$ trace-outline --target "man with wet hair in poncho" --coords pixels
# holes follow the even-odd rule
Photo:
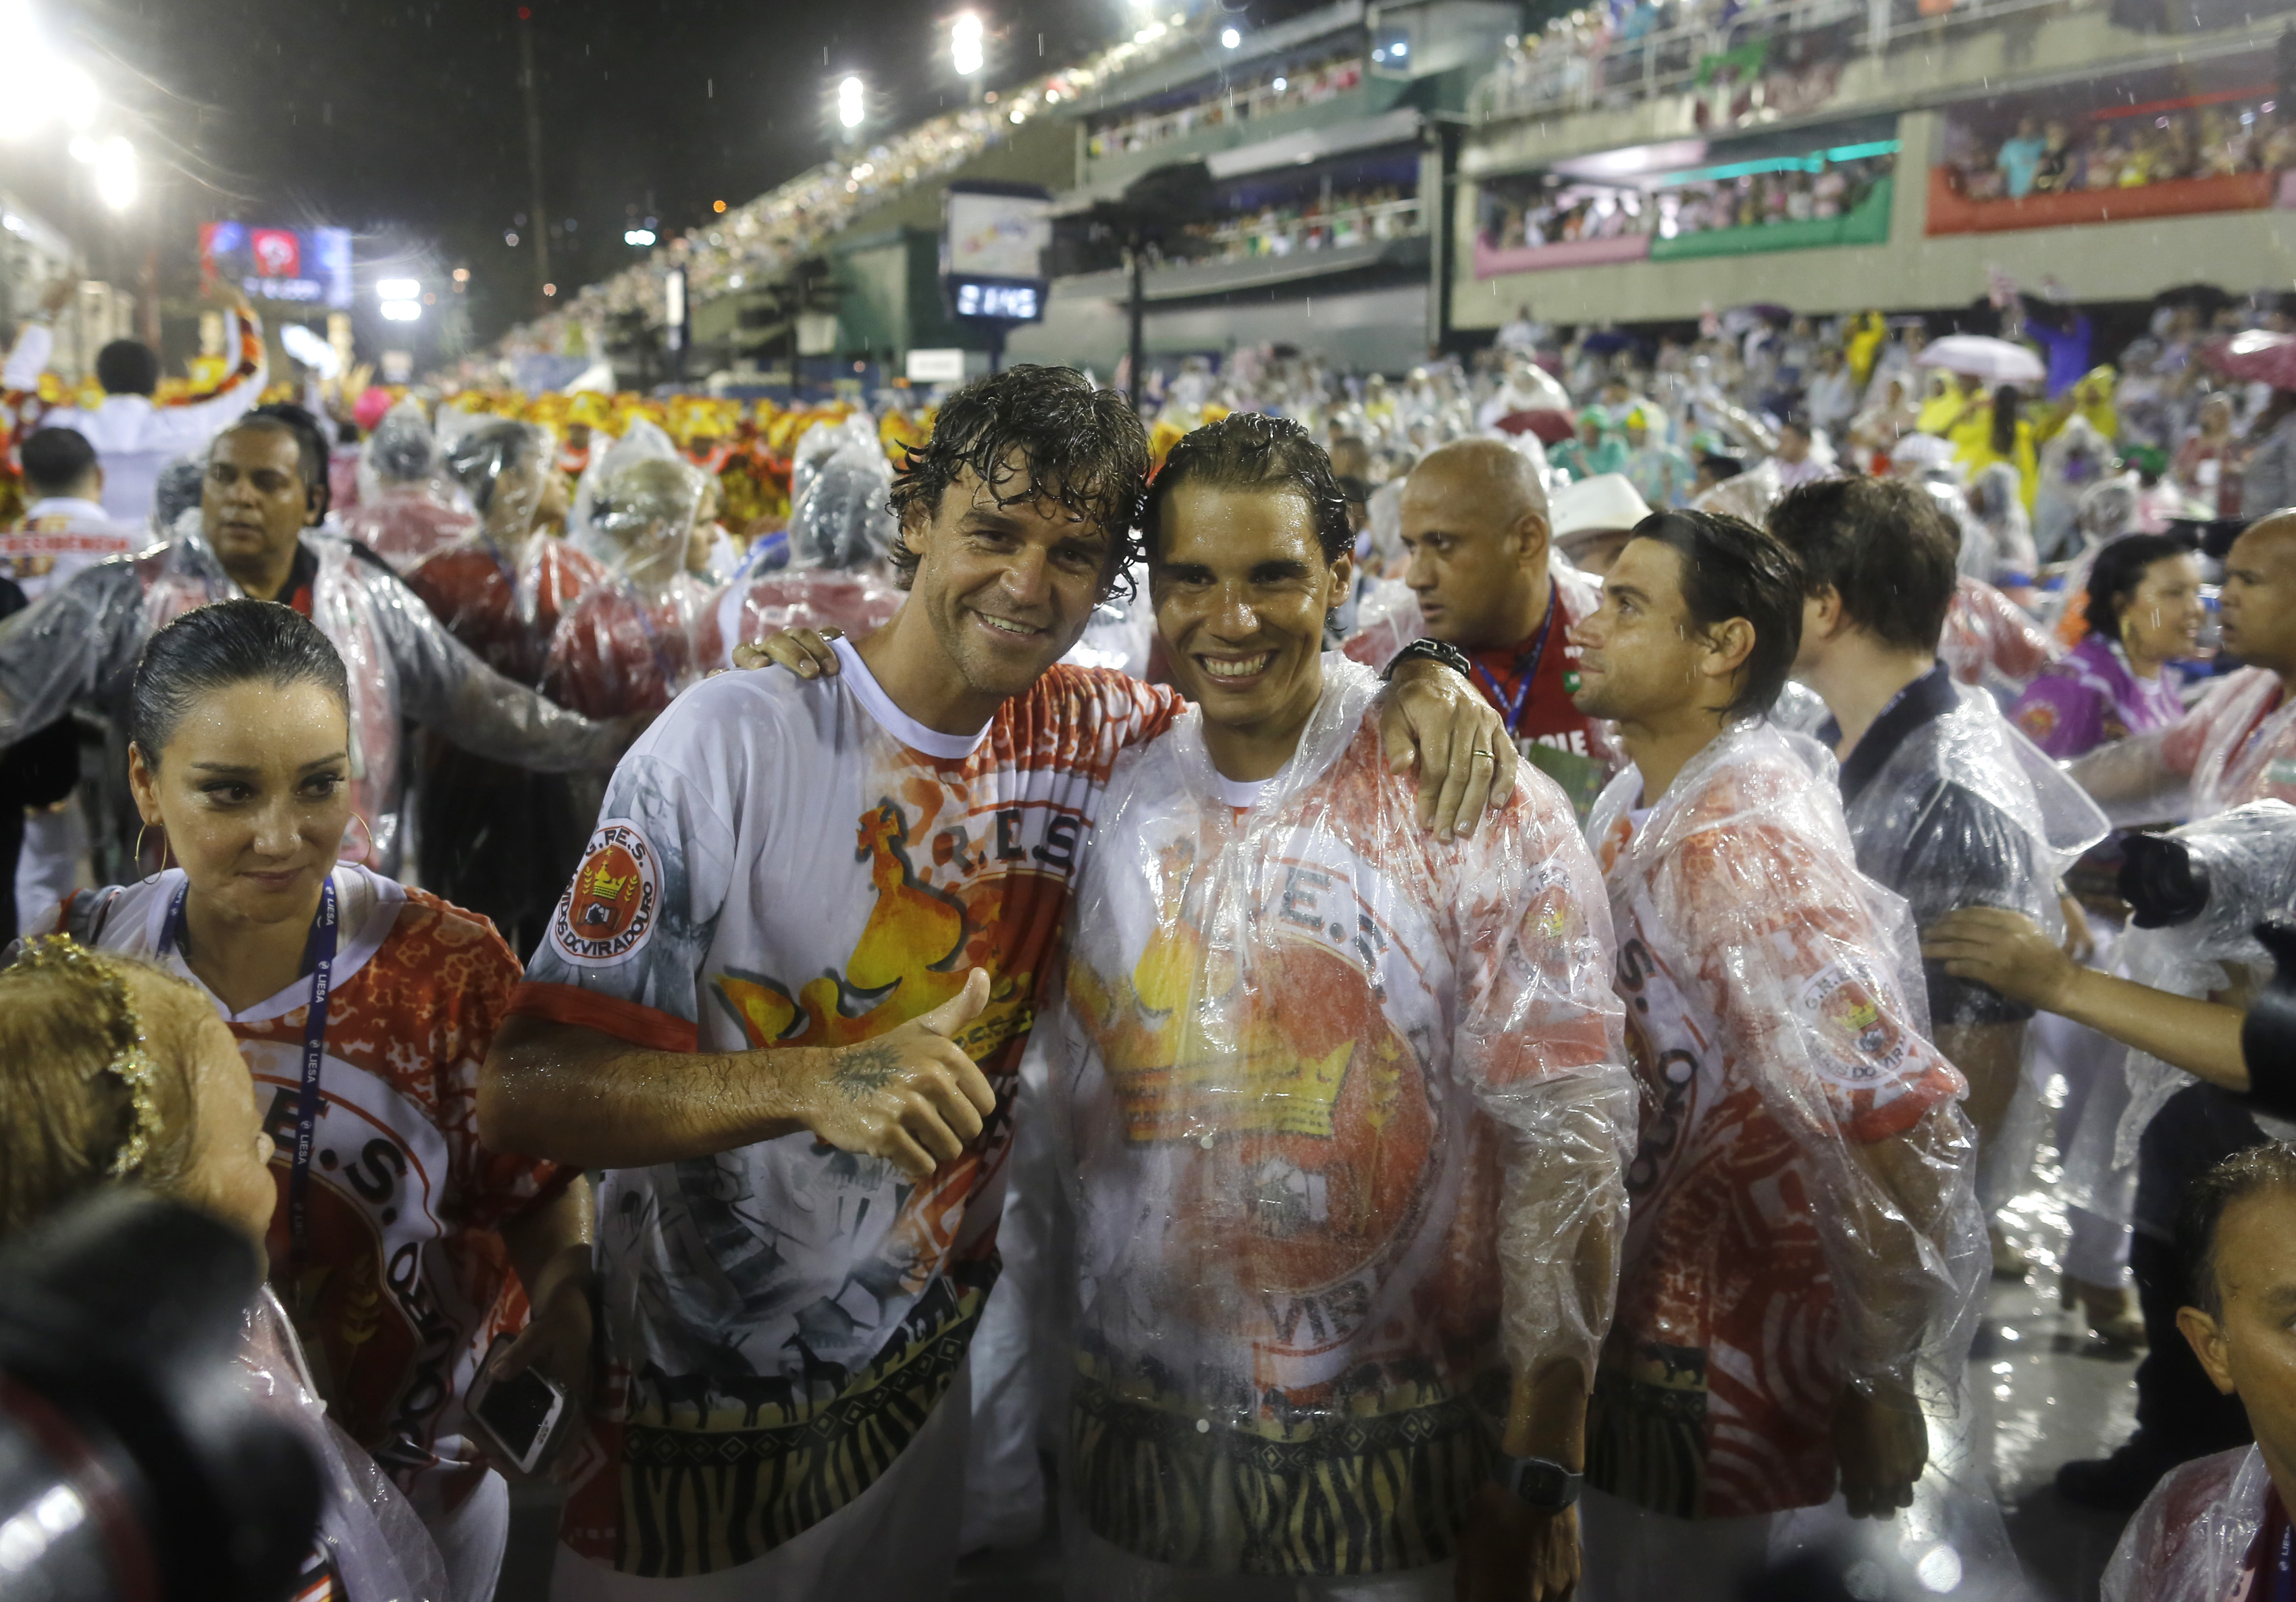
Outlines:
[[[1797,654],[1803,581],[1792,555],[1763,530],[1720,513],[1659,513],[1639,525],[1607,578],[1601,608],[1581,628],[1581,709],[1615,720],[1633,763],[1604,792],[1588,825],[1620,946],[1617,982],[1644,1094],[1618,1307],[1589,1413],[1587,1596],[1604,1601],[1733,1599],[1751,1572],[1808,1542],[1849,1544],[1853,1517],[1892,1521],[1867,1548],[1886,1566],[1925,1558],[1914,1530],[1935,1532],[1942,1550],[1923,1576],[2006,1557],[1996,1513],[1980,1484],[1967,1499],[1939,1493],[1901,1522],[1931,1458],[1931,1428],[1947,1433],[1985,1258],[1971,1186],[1974,1153],[1961,1076],[1931,1042],[1906,904],[1858,872],[1828,752],[1766,721]]]
[[[1905,482],[1857,478],[1792,489],[1768,513],[1768,529],[1797,558],[1802,572],[1802,622],[1795,676],[1824,697],[1831,716],[1816,735],[1837,755],[1843,803],[1860,870],[1908,899],[1917,925],[1925,929],[1960,908],[2014,909],[2061,935],[2059,877],[2107,832],[2103,816],[2045,754],[2009,726],[1990,694],[1957,685],[1937,649],[1956,592],[1956,534],[1931,496]],[[1967,1109],[1980,1138],[1979,1199],[1992,1228],[1996,1271],[2021,1277],[2027,1267],[1997,1222],[2024,1182],[2038,1134],[2038,1101],[2026,1073],[2033,1007],[1928,962],[1923,975],[1934,1039],[1970,1083]]]
[[[709,678],[677,697],[616,770],[587,851],[540,945],[481,1081],[480,1126],[490,1142],[561,1154],[602,1173],[603,1401],[566,1514],[553,1594],[561,1598],[927,1598],[947,1594],[957,1549],[973,1336],[995,1279],[1018,1065],[1117,753],[1166,729],[1180,698],[1106,670],[1057,665],[1124,568],[1148,461],[1144,431],[1126,401],[1070,370],[1021,366],[956,393],[892,490],[903,607],[865,641],[835,641],[833,673],[769,670]],[[1383,717],[1388,750],[1435,771],[1444,828],[1487,783],[1494,716],[1451,670],[1420,661]]]
[[[1578,1574],[1576,1512],[1587,1397],[1609,1315],[1626,1202],[1620,1177],[1634,1102],[1610,972],[1614,955],[1602,884],[1562,789],[1534,772],[1469,837],[1430,841],[1415,823],[1411,786],[1381,756],[1373,669],[1321,651],[1324,617],[1349,590],[1352,542],[1343,493],[1324,454],[1297,423],[1240,413],[1185,437],[1154,482],[1143,527],[1159,641],[1190,711],[1115,768],[1067,937],[1065,1004],[1050,1082],[1076,1219],[1071,1396],[1064,1477],[1070,1597],[1292,1598],[1304,1581],[1377,1599],[1561,1598]]]

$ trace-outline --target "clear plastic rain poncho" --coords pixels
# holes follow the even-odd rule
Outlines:
[[[2252,931],[2267,918],[2284,920],[2296,901],[2296,805],[2270,799],[2235,808],[2174,830],[2168,835],[2205,867],[2206,901],[2191,917],[2163,927],[2130,926],[2119,945],[2122,971],[2136,983],[2200,999],[2266,981],[2274,970],[2274,960]],[[2113,1157],[2120,1166],[2135,1162],[2144,1130],[2171,1097],[2194,1081],[2190,1075],[2133,1047],[2125,1059],[2130,1097],[2119,1128]],[[2296,1130],[2251,1107],[2251,1111],[2276,1138],[2296,1137]]]
[[[2272,1477],[2259,1449],[2251,1445],[2180,1465],[2159,1483],[2127,1525],[2101,1581],[2101,1602],[2231,1602],[2239,1596],[2263,1602],[2264,1590],[2248,1588],[2250,1555],[2264,1522]]]
[[[2104,816],[2079,787],[2006,720],[1989,694],[1956,686],[1957,705],[1915,727],[1845,802],[1845,814],[1861,871],[1907,898],[1915,924],[1924,929],[1959,908],[1988,906],[2021,912],[2056,939],[2063,934],[2057,886],[2064,872],[2109,832]],[[2002,1130],[1987,1152],[1978,1179],[1979,1204],[1989,1219],[2021,1188],[2039,1129],[2038,1089],[2030,1072],[2021,1071]],[[2030,1014],[1982,986],[1947,975],[1940,963],[1924,969],[1932,1027],[2024,1024]],[[2021,1045],[2029,1066],[2036,1040],[2028,1028]]]
[[[523,422],[489,418],[459,429],[449,459],[460,487],[483,515],[468,537],[424,558],[406,574],[408,585],[455,637],[496,672],[523,686],[543,686],[559,625],[584,592],[606,579],[606,566],[536,527],[556,451],[548,431]],[[450,743],[434,733],[422,739],[418,866],[422,883],[453,902],[487,916],[521,952],[530,950],[577,866],[595,817],[603,787],[592,776],[536,772]]]
[[[2296,803],[2296,697],[2284,697],[2280,678],[2269,670],[2250,667],[2216,679],[2182,720],[2100,748],[2070,764],[2068,771],[2100,804],[2116,826],[2141,826],[2186,817],[2206,819],[2229,808],[2270,798]]]
[[[319,1572],[329,1568],[349,1602],[458,1602],[450,1594],[446,1567],[429,1532],[412,1507],[367,1453],[328,1417],[288,1317],[269,1286],[262,1287],[250,1311],[234,1375],[241,1388],[263,1411],[293,1428],[318,1467],[320,1513],[314,1553],[301,1578],[309,1594],[335,1594],[316,1589]]]
[[[1233,784],[1212,767],[1198,709],[1115,768],[1073,907],[1049,1102],[1076,1218],[1073,1388],[1064,1485],[1075,1501],[1071,1573],[1115,1582],[1141,1561],[1193,1571],[1296,1576],[1394,1573],[1449,1558],[1505,1413],[1505,1379],[1567,1359],[1590,1375],[1608,1320],[1625,1200],[1620,1175],[1635,1102],[1610,977],[1614,953],[1599,878],[1561,793],[1531,775],[1472,837],[1440,845],[1416,824],[1412,791],[1382,760],[1370,670],[1327,653],[1323,695],[1290,762],[1266,785]]]
[[[567,537],[586,554],[606,563],[618,560],[618,544],[597,523],[609,481],[642,460],[684,462],[684,456],[667,431],[646,417],[632,418],[624,434],[599,448],[594,442],[575,489],[571,510],[567,523]]]
[[[899,531],[888,501],[895,477],[877,431],[864,413],[838,423],[816,423],[800,437],[792,462],[788,567],[741,575],[709,600],[701,641],[701,661],[710,669],[731,666],[734,646],[788,629],[836,628],[853,639],[873,633],[900,608],[904,592],[896,587],[888,555]]]
[[[694,633],[709,596],[689,571],[708,480],[701,469],[675,456],[642,455],[610,470],[585,513],[585,540],[605,570],[568,609],[554,634],[543,683],[551,698],[587,715],[603,718],[658,711],[698,676]]]
[[[1775,459],[1768,458],[1692,497],[1690,505],[1693,509],[1736,516],[1759,527],[1764,526],[1769,511],[1784,492]]]
[[[494,673],[454,638],[415,594],[383,564],[342,539],[307,530],[302,547],[316,563],[309,613],[341,655],[349,676],[351,801],[371,840],[366,865],[396,877],[404,844],[402,810],[407,777],[401,732],[407,722],[423,725],[461,745],[543,771],[611,769],[624,741],[617,730],[561,710],[532,690]],[[148,636],[186,610],[240,595],[193,517],[186,515],[171,544],[86,569],[0,626],[0,745],[14,742],[85,703],[112,715],[106,772],[119,845],[133,839],[140,825],[126,789],[124,703],[135,665]],[[346,846],[356,854],[360,843],[356,826]]]
[[[2056,641],[2021,607],[1993,585],[1964,575],[1959,577],[1936,653],[1957,681],[1964,685],[1980,686],[1999,696],[2013,697],[2060,653]]]
[[[407,571],[406,580],[453,634],[496,671],[524,685],[540,686],[557,624],[580,592],[606,576],[607,565],[537,528],[554,453],[551,433],[536,424],[491,418],[461,431],[445,459],[460,494],[478,510],[479,519],[462,541],[430,554]]]
[[[2079,527],[2081,498],[2087,490],[2114,472],[2119,464],[2110,443],[2086,417],[2077,413],[2042,448],[2031,529],[2039,556],[2045,562],[2061,561],[2078,551],[2080,542]]]
[[[1647,809],[1636,806],[1644,780],[1631,767],[1606,790],[1589,824],[1621,948],[1619,983],[1644,1097],[1638,1152],[1627,1177],[1632,1207],[1616,1318],[1590,1417],[1589,1483],[1674,1517],[1723,1517],[1821,1508],[1836,1491],[1833,1401],[1854,1383],[1911,1393],[1929,1421],[1930,1462],[1909,1511],[1861,1529],[1875,1559],[1917,1595],[1905,1571],[1941,1544],[1956,1572],[2013,1572],[1998,1516],[1968,1439],[1963,1376],[1989,1256],[1972,1194],[1975,1152],[1959,1074],[1930,1041],[1914,926],[1903,900],[1857,872],[1830,754],[1815,742],[1756,721],[1726,727]],[[1773,1527],[1774,1561],[1805,1539]]]
[[[469,501],[448,470],[447,458],[419,405],[403,400],[386,413],[362,446],[357,464],[357,504],[342,517],[342,533],[365,545],[403,574],[429,555],[467,537],[479,523]]]
[[[2021,477],[2013,463],[1996,461],[1980,469],[1968,488],[1965,497],[1972,513],[1988,531],[1995,571],[1978,576],[1988,583],[2030,583],[2038,571],[2038,559],[2030,520],[2021,498]]]

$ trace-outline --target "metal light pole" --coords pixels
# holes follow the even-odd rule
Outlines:
[[[530,9],[521,5],[517,12],[519,41],[531,193],[531,222],[537,253],[538,300],[542,287],[552,281],[549,256],[547,216],[544,209],[541,135],[533,45],[533,25]]]

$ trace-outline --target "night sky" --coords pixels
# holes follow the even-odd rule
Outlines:
[[[142,120],[139,144],[176,144],[171,196],[152,204],[168,282],[184,281],[199,219],[229,215],[257,223],[349,225],[385,247],[436,244],[447,262],[472,267],[472,333],[481,341],[538,308],[529,228],[516,251],[502,237],[530,206],[513,0],[33,0],[49,27],[90,49],[107,88]],[[846,71],[863,73],[889,128],[960,102],[965,91],[946,65],[946,19],[964,7],[951,0],[532,0],[549,217],[570,233],[553,240],[553,275],[565,293],[635,260],[621,232],[650,211],[667,233],[702,220],[715,199],[739,204],[830,153],[824,89]],[[992,36],[985,83],[1016,80],[1045,63],[1073,61],[1131,28],[1134,0],[979,0]]]

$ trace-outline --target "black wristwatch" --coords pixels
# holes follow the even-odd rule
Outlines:
[[[1390,682],[1397,666],[1407,661],[1423,659],[1435,661],[1464,678],[1472,678],[1472,666],[1466,655],[1456,646],[1433,638],[1421,637],[1403,646],[1390,661],[1382,675],[1382,682]]]
[[[1492,1479],[1529,1507],[1548,1512],[1558,1512],[1573,1505],[1578,1498],[1584,1477],[1551,1460],[1532,1457],[1510,1458],[1503,1455],[1495,1459]]]

